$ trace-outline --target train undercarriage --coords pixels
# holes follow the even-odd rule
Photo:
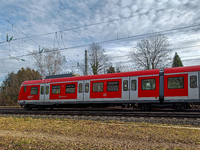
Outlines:
[[[200,103],[161,103],[163,104],[159,103],[110,103],[112,104],[108,103],[92,104],[88,103],[90,104],[62,104],[44,105],[39,105],[31,104],[21,105],[22,108],[23,106],[25,110],[32,110],[32,108],[36,108],[39,110],[43,110],[48,109],[52,110],[55,108],[112,108],[126,108],[139,109],[145,111],[149,111],[153,109],[158,109],[169,108],[174,109],[177,111],[182,111],[186,109],[196,108],[200,107]]]

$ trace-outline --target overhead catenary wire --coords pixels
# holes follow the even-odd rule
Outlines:
[[[76,47],[68,47],[67,49],[66,45],[64,49],[60,48],[62,49],[57,49],[59,50],[63,50],[73,48],[77,48],[77,45]],[[100,43],[100,41],[98,44],[104,43],[105,42],[106,44],[106,41],[104,41]],[[127,39],[130,38],[129,35]],[[78,47],[82,47],[83,46],[78,46]],[[88,43],[86,46],[89,45]],[[24,54],[22,57],[25,56]],[[16,56],[19,57],[21,56]],[[181,47],[180,49],[182,49]],[[54,31],[54,33],[55,33],[55,32]],[[118,38],[117,39],[118,41]],[[124,39],[124,38],[123,37],[123,39]],[[109,39],[109,41],[110,41],[110,40]],[[112,40],[111,39],[111,41],[112,41]],[[85,45],[84,44],[84,46],[85,46]],[[30,56],[30,55],[29,54],[29,56]]]
[[[96,42],[99,44],[103,43],[110,42],[117,40],[122,40],[120,41],[124,40],[128,40],[126,39],[133,38],[137,38],[137,36],[138,36],[139,39],[139,36],[147,36],[153,34],[158,34],[160,33],[173,31],[183,29],[194,27],[200,26],[199,24],[195,25],[194,25],[182,27],[173,29],[166,30],[155,32],[145,34],[139,35],[138,35],[130,36],[129,38],[129,34],[128,37],[122,38],[118,39],[118,35],[117,34],[117,39],[109,40],[108,41]],[[67,48],[66,48],[66,46],[64,44],[62,36],[61,32],[63,31],[60,31],[59,40],[59,42],[57,38],[58,46],[60,41],[60,37],[61,38],[61,42],[62,40],[64,46],[65,46],[64,50],[65,49],[69,49],[73,47]],[[89,45],[91,44],[84,44],[86,45],[74,46],[76,47],[80,47]],[[59,45],[59,47],[62,49],[57,49],[59,50],[63,50]],[[54,46],[55,44],[55,38],[54,40]],[[127,19],[126,21],[126,26],[127,24]]]
[[[66,47],[63,40],[63,35],[62,30],[60,33],[62,34],[60,35],[61,37],[62,42],[64,46],[65,47]]]
[[[15,70],[16,70],[16,71],[21,69],[18,68],[9,68],[5,71],[6,70],[0,70],[0,73],[4,73]],[[121,61],[119,62],[115,62],[112,64],[117,64],[118,63],[122,64],[127,63],[133,63],[133,61],[127,61],[123,62]],[[200,60],[200,58],[195,58],[193,59],[186,59],[181,61],[191,61]],[[74,61],[74,62],[77,60],[71,60],[70,62]],[[135,66],[136,67],[131,67],[134,68],[139,68]],[[71,66],[75,66],[77,65],[73,65]]]
[[[126,16],[122,18],[114,19],[106,21],[99,22],[87,25],[76,27],[63,30],[56,31],[47,33],[41,34],[30,36],[28,36],[25,34],[27,38],[30,38],[32,40],[31,38],[41,36],[48,35],[61,32],[67,31],[74,30],[87,27],[93,26],[106,23],[112,22],[116,21],[123,20],[127,21],[127,18],[132,18],[136,16],[147,14],[147,12],[143,13],[135,14],[133,14],[130,16]],[[166,10],[163,8],[161,9],[152,9],[149,11],[153,11],[153,10],[157,12],[159,11]],[[176,7],[171,8],[171,9],[178,8],[185,6],[188,3],[184,4],[183,4]],[[23,38],[13,39],[13,41],[22,39],[26,39],[25,38],[24,36]],[[3,43],[7,42],[5,41],[1,41],[0,44]],[[1,13],[0,14],[8,21]]]
[[[121,42],[121,40],[125,40],[134,38],[139,39],[143,38],[145,36],[149,36],[157,34],[162,34],[166,32],[169,32],[179,30],[190,28],[196,27],[200,26],[200,24],[194,24],[196,25],[192,25],[183,27],[176,28],[165,30],[154,32],[142,34],[125,37],[121,38],[116,37],[118,38],[110,40],[109,40],[98,42],[95,43],[100,44],[110,42],[112,42],[120,40]],[[75,47],[74,48],[82,47],[90,45],[91,44],[83,44],[85,45],[73,46]],[[54,45],[55,47],[55,43],[57,39],[57,32],[55,32]],[[59,50],[70,49],[68,48],[63,48],[65,49],[61,49]],[[73,48],[74,47],[71,47],[69,48]]]
[[[12,25],[12,27],[13,27],[19,31],[28,38],[36,44],[39,45],[41,44],[39,44],[31,38],[26,34],[19,29],[15,26],[3,15],[1,14],[3,13],[0,13],[2,17],[6,20],[7,20],[8,23]],[[22,39],[23,39],[23,38],[22,37]],[[1,42],[0,41],[0,43],[1,43]]]
[[[88,44],[87,44],[76,46],[70,47],[58,49],[55,49],[51,51],[43,52],[44,53],[48,53],[56,51],[63,51],[64,50],[77,48],[82,47],[88,46],[92,43]],[[105,43],[112,42],[120,40],[129,39],[133,37],[137,37],[135,36],[130,37],[128,39],[128,37],[117,39],[104,41],[98,42],[96,42],[96,44],[100,44]],[[17,57],[32,56],[30,55],[39,54],[37,53],[30,53],[32,54],[19,55],[15,57]],[[187,47],[175,48],[178,49],[183,49],[187,48],[200,47],[200,45],[196,45],[196,46]],[[0,60],[4,60],[9,58],[2,58],[4,59],[0,59]],[[173,50],[175,49],[170,49]]]

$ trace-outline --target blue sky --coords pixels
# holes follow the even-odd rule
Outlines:
[[[9,56],[15,57],[28,54],[34,50],[38,50],[39,46],[50,48],[57,47],[60,49],[71,47],[76,48],[66,49],[61,51],[68,61],[68,70],[76,68],[75,72],[79,73],[78,68],[75,67],[77,61],[83,60],[84,56],[84,50],[88,48],[87,44],[104,41],[114,40],[116,41],[103,43],[101,45],[112,59],[110,60],[114,66],[120,65],[127,70],[133,70],[135,66],[128,57],[129,51],[133,49],[136,44],[139,40],[137,36],[134,38],[128,38],[137,35],[144,35],[148,33],[152,33],[162,31],[200,24],[200,9],[199,0],[137,0],[133,1],[127,0],[89,0],[85,1],[77,0],[28,0],[2,0],[0,7],[0,61],[1,65],[0,74],[0,83],[8,73],[13,71],[16,72],[22,67],[29,67],[34,68],[34,59],[30,56],[18,57],[27,60],[24,62],[13,59],[9,59]],[[170,49],[174,50],[169,54],[172,58],[176,50],[182,59],[185,66],[192,65],[199,65],[200,52],[199,48],[200,42],[200,25],[194,27],[176,30],[164,33],[168,38],[170,42]],[[6,42],[6,34],[15,38],[10,42]],[[116,40],[122,38],[125,40]],[[87,45],[80,47],[75,46]]]

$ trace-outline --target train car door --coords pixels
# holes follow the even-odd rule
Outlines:
[[[44,89],[45,84],[40,84],[40,102],[44,102],[45,98]]]
[[[137,100],[138,98],[138,85],[137,87],[138,83],[138,77],[130,77],[130,82],[129,83],[130,87],[129,85],[130,89],[129,87],[130,91],[130,100]]]
[[[47,83],[45,85],[45,102],[48,102],[49,100],[50,89],[50,85],[51,84]]]
[[[47,84],[41,84],[40,87],[40,101],[43,102],[48,102],[49,100],[49,83],[45,83]]]
[[[122,80],[122,100],[129,100],[129,94],[130,90],[128,89],[130,89],[129,84],[129,77],[123,77]]]
[[[77,97],[77,101],[83,101],[84,99],[84,88],[83,90],[84,86],[83,81],[78,81],[78,86],[77,91],[78,89],[77,94],[78,92]]]
[[[199,83],[198,78],[198,72],[189,72],[188,75],[188,87],[189,99],[199,99],[199,88],[198,81]]]
[[[84,101],[89,101],[90,97],[89,98],[90,94],[90,81],[89,80],[85,80],[84,83]]]

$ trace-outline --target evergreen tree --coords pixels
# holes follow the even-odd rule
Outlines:
[[[17,105],[18,96],[19,90],[21,85],[24,81],[29,80],[41,79],[42,77],[38,71],[32,70],[29,68],[23,69],[25,68],[21,68],[16,74],[13,72],[9,73],[6,77],[6,78],[3,82],[0,87],[1,91],[0,92],[0,105],[3,106],[8,106]]]
[[[177,53],[176,51],[175,53],[175,57],[174,55],[172,67],[178,67],[183,66],[182,62],[178,54]]]
[[[107,69],[107,73],[115,73],[115,68],[112,66],[111,66]]]

